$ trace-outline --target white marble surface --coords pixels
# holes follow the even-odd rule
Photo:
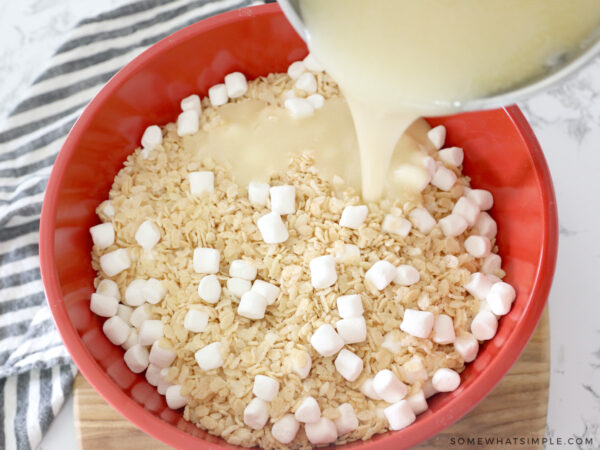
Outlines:
[[[548,436],[563,439],[563,448],[600,448],[600,285],[596,271],[600,266],[600,239],[596,236],[600,226],[600,204],[598,200],[600,172],[600,58],[566,83],[521,104],[531,122],[545,152],[554,180],[558,202],[560,223],[560,242],[558,263],[553,288],[550,296],[551,346],[552,368],[548,420]],[[0,22],[0,76],[0,121],[26,94],[28,86],[63,39],[65,34],[79,19],[131,1],[127,0],[21,0],[17,2],[4,2]],[[70,450],[76,448],[72,406],[69,400],[42,442],[41,448],[45,450]],[[595,438],[592,446],[568,444],[567,439],[574,436]]]

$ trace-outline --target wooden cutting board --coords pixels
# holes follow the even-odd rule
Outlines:
[[[518,361],[491,393],[473,410],[461,420],[432,439],[419,446],[419,448],[486,448],[485,445],[478,445],[477,438],[500,437],[504,438],[525,437],[543,437],[545,433],[548,398],[550,359],[549,324],[547,308],[532,338]],[[165,449],[169,447],[142,432],[125,419],[101,398],[82,376],[78,374],[74,387],[74,412],[78,446],[82,450],[104,450],[115,449],[122,450],[147,448],[152,449]],[[458,440],[460,438],[475,438],[473,447]],[[539,449],[541,445],[519,445],[520,449]],[[497,448],[499,444],[486,447]]]

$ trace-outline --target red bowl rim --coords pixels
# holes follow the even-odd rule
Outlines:
[[[99,394],[120,413],[144,432],[176,448],[188,448],[192,446],[189,434],[170,425],[148,411],[143,410],[140,405],[124,393],[110,378],[87,350],[67,313],[63,300],[54,257],[54,238],[58,195],[63,178],[79,141],[96,112],[104,103],[129,77],[134,71],[156,55],[168,50],[189,37],[249,17],[282,14],[277,3],[250,7],[224,13],[207,19],[185,28],[162,40],[148,49],[120,70],[95,97],[86,108],[70,132],[58,155],[49,178],[41,213],[39,244],[41,272],[48,303],[61,336],[74,361],[84,376]],[[485,397],[501,379],[518,358],[536,327],[544,308],[551,286],[556,262],[558,243],[558,227],[556,201],[549,170],[542,151],[532,130],[519,108],[515,105],[503,108],[517,130],[524,145],[530,150],[529,155],[536,170],[541,176],[536,179],[545,205],[542,235],[542,250],[530,298],[523,312],[523,316],[494,359],[460,395],[460,401],[454,401],[442,407],[434,414],[423,418],[404,430],[361,443],[360,448],[373,450],[387,444],[396,448],[413,446],[430,438],[462,417]],[[213,448],[226,448],[212,443],[207,445]]]

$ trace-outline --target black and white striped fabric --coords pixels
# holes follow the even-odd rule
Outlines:
[[[19,104],[0,132],[0,449],[28,449],[36,447],[71,390],[74,377],[77,372],[56,330],[46,303],[39,269],[38,246],[39,219],[44,192],[54,160],[68,132],[88,102],[119,69],[149,46],[170,34],[203,18],[232,9],[262,2],[242,0],[142,0],[83,21],[75,29],[50,62],[50,66],[35,82],[27,99]]]

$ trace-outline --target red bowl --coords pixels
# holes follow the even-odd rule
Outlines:
[[[142,430],[176,448],[233,448],[220,439],[209,435],[183,419],[180,413],[167,408],[164,400],[144,378],[129,371],[122,360],[123,350],[109,343],[101,331],[103,320],[89,312],[89,302],[95,274],[90,265],[91,241],[88,228],[99,222],[94,210],[107,196],[114,177],[125,159],[137,146],[145,126],[173,121],[178,114],[180,99],[192,93],[205,94],[210,86],[221,81],[226,73],[239,70],[252,78],[272,72],[284,72],[290,63],[303,57],[307,52],[305,44],[292,29],[276,4],[238,10],[208,19],[180,31],[156,44],[121,70],[91,102],[73,128],[59,154],[50,177],[42,210],[40,233],[41,269],[48,302],[61,335],[76,364],[89,382],[113,407]],[[465,148],[464,171],[471,177],[474,186],[490,190],[496,199],[492,214],[499,224],[498,244],[508,282],[517,288],[518,296],[510,313],[502,318],[496,337],[482,346],[478,358],[463,371],[461,387],[452,393],[438,395],[431,399],[430,409],[408,428],[347,446],[375,449],[409,447],[429,438],[460,418],[488,394],[516,360],[536,327],[550,288],[557,252],[557,213],[552,183],[544,157],[535,136],[518,108],[514,107],[431,119],[431,125],[446,125],[449,143]]]

